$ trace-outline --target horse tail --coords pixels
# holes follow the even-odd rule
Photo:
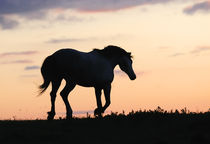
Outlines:
[[[40,92],[40,94],[44,93],[47,88],[49,85],[53,77],[53,70],[54,72],[53,67],[53,60],[52,56],[48,56],[44,61],[41,68],[41,72],[43,79],[44,83],[39,86]]]

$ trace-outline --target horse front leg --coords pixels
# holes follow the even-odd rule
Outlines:
[[[104,106],[102,108],[102,113],[104,113],[107,108],[111,103],[110,99],[111,85],[112,84],[107,84],[109,85],[105,86],[103,90],[104,90],[104,94],[105,98],[106,101]]]
[[[95,93],[96,97],[97,107],[94,111],[94,115],[97,116],[101,117],[102,115],[101,116],[102,111],[102,107],[101,96],[101,90],[103,89],[95,87]]]

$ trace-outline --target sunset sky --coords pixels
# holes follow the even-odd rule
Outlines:
[[[122,72],[116,66],[115,78],[112,84],[111,99],[111,104],[107,111],[121,112],[123,111],[128,112],[132,110],[147,109],[154,109],[158,106],[167,110],[181,109],[185,107],[191,111],[207,111],[210,107],[210,0],[0,0],[0,111],[0,119],[27,119],[46,118],[47,114],[46,112],[50,110],[50,98],[49,94],[51,87],[42,95],[38,96],[38,87],[42,82],[42,77],[40,71],[40,67],[44,59],[49,55],[62,48],[73,48],[78,50],[87,52],[95,48],[101,49],[110,44],[119,46],[132,53],[134,62],[133,67],[137,75],[137,79],[131,82],[127,75]],[[75,115],[80,113],[93,111],[96,107],[96,102],[93,88],[86,88],[78,86],[70,93],[69,100]],[[65,116],[65,106],[59,94],[56,100],[56,118]]]

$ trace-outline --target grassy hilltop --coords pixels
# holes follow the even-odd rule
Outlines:
[[[126,115],[122,113],[123,114],[112,113],[101,118],[93,118],[89,117],[83,118],[74,118],[70,121],[64,120],[56,120],[52,121],[42,120],[18,121],[0,121],[0,142],[5,144],[12,143],[44,144],[67,143],[74,143],[109,144],[119,144],[123,143],[134,144],[134,143],[139,144],[210,144],[210,112],[200,113],[192,113],[184,109],[180,111],[170,112],[165,111],[159,107],[153,111],[139,111],[133,112],[133,111]]]

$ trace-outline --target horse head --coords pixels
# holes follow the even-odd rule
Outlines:
[[[131,58],[132,58],[131,53],[127,53],[126,55],[120,57],[119,60],[119,65],[120,69],[126,73],[129,77],[131,80],[135,80],[136,78],[136,74],[134,72],[132,65],[133,62]]]
[[[101,54],[108,58],[113,58],[113,56],[116,61],[117,59],[117,64],[119,64],[120,69],[126,73],[129,77],[131,80],[135,80],[136,78],[136,74],[135,74],[133,69],[132,66],[132,56],[130,52],[127,52],[123,49],[117,46],[111,45],[108,46],[101,50],[98,50]]]

